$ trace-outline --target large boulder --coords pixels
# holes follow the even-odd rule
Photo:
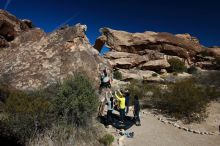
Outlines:
[[[122,75],[122,80],[124,81],[137,80],[141,80],[152,77],[154,75],[152,74],[157,74],[156,72],[147,70],[144,71],[135,69],[129,69],[131,70],[124,69],[120,69],[119,71]]]
[[[125,52],[109,52],[104,55],[105,58],[109,59],[110,64],[115,67],[118,68],[128,69],[131,68],[138,66],[141,64],[142,64],[149,60],[148,56],[143,56],[136,54],[129,53]]]
[[[95,48],[100,52],[105,44],[107,38],[104,36],[100,36],[100,37],[96,39],[94,47]]]
[[[203,69],[214,70],[219,70],[220,68],[220,47],[214,46],[216,47],[211,47],[206,49],[202,52],[196,56],[196,64],[195,62],[196,66],[197,66]]]
[[[202,69],[215,70],[219,69],[219,66],[218,65],[213,63],[214,62],[208,61],[203,61],[201,62],[196,62],[196,64],[195,65],[200,68]]]
[[[18,36],[20,32],[26,31],[34,27],[31,21],[29,20],[23,20],[23,21],[18,19],[13,15],[4,10],[0,10],[0,36],[2,37],[6,40],[10,42],[10,41],[14,40],[16,36]]]
[[[7,40],[5,40],[5,38],[1,36],[0,37],[0,48],[4,48],[9,46],[9,42],[8,44]]]
[[[165,69],[169,67],[170,67],[170,65],[167,60],[163,59],[159,60],[152,60],[145,63],[141,65],[141,69],[146,70],[158,70]]]
[[[207,54],[216,58],[220,58],[220,47],[210,47],[212,48],[208,48],[205,50]]]
[[[12,41],[10,43],[11,48],[13,48],[21,46],[25,44],[31,43],[32,42],[36,42],[40,40],[41,39],[45,39],[43,38],[47,37],[45,32],[42,30],[38,28],[34,29],[32,29],[19,34],[19,36],[18,36]]]
[[[198,38],[194,37],[187,33],[183,34],[177,34],[176,36],[184,39],[192,41],[197,44],[199,44],[199,42]]]
[[[105,44],[110,50],[110,52],[106,53],[105,58],[109,60],[113,66],[118,68],[125,69],[129,69],[136,68],[144,70],[156,70],[156,71],[170,67],[167,61],[170,58],[175,57],[180,59],[185,63],[186,67],[190,67],[196,65],[204,69],[218,69],[219,67],[220,54],[219,47],[207,48],[200,44],[199,40],[195,37],[187,33],[183,34],[178,34],[174,35],[169,33],[161,32],[156,32],[148,31],[141,33],[130,33],[125,31],[115,30],[108,28],[102,28],[101,31],[102,35],[97,38],[95,47],[99,52],[104,45]]]
[[[142,54],[145,53],[145,50],[157,50],[158,52],[162,52],[165,54],[170,55],[174,55],[178,56],[182,58],[189,59],[194,56],[205,48],[193,39],[187,39],[184,37],[176,36],[169,33],[163,33],[151,32],[147,31],[143,33],[131,33],[123,31],[114,30],[109,28],[103,28],[102,31],[102,35],[106,37],[106,43],[108,47],[112,50],[114,50],[120,52],[126,52],[138,54]]]
[[[68,75],[72,75],[76,72],[83,71],[87,73],[90,78],[98,84],[99,72],[99,64],[105,64],[104,60],[99,55],[98,51],[93,48],[89,42],[85,34],[85,26],[78,24],[77,25],[58,30],[50,34],[46,35],[42,30],[38,29],[33,29],[22,33],[15,38],[11,43],[12,45],[7,49],[1,50],[0,55],[0,82],[10,85],[18,89],[27,90],[31,90],[36,89],[40,87],[46,87],[52,84],[60,81],[62,82]]]

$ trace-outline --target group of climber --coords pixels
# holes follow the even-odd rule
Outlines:
[[[129,112],[130,100],[130,95],[128,90],[126,90],[124,91],[119,89],[115,91],[112,94],[111,87],[111,80],[107,73],[106,69],[102,71],[100,80],[101,80],[100,88],[99,92],[102,93],[103,89],[105,94],[106,95],[102,95],[105,96],[101,98],[101,103],[99,109],[99,116],[103,116],[105,105],[107,105],[107,116],[106,121],[107,125],[111,125],[114,122],[113,117],[113,112],[114,110],[119,111],[120,115],[119,121],[121,124],[125,124],[125,119]],[[137,95],[135,95],[134,98],[134,112],[133,110],[134,117],[134,121],[137,126],[140,126],[140,119],[139,115],[140,109],[139,99]]]

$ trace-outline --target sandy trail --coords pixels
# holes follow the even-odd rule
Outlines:
[[[132,131],[135,133],[134,138],[125,138],[124,142],[125,146],[220,146],[220,135],[212,136],[214,135],[200,135],[184,131],[172,126],[173,125],[166,125],[159,121],[154,117],[150,115],[142,115],[141,120],[142,125],[139,127],[135,126],[131,127],[128,131]]]

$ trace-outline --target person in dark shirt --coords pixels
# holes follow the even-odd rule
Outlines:
[[[139,114],[140,110],[140,106],[139,99],[137,95],[135,95],[134,98],[134,117],[136,126],[141,126]]]
[[[128,90],[127,89],[125,96],[125,102],[126,108],[125,115],[127,115],[129,111],[129,107],[130,103],[129,105],[130,99],[130,95]]]
[[[113,121],[112,114],[114,106],[113,96],[109,97],[111,98],[106,98],[107,104],[107,125],[113,124],[112,123]]]

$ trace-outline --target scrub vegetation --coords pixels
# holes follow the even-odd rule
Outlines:
[[[21,91],[5,87],[0,87],[1,98],[3,102],[4,106],[3,111],[0,115],[4,115],[0,120],[0,129],[1,137],[7,137],[12,139],[16,139],[17,143],[23,145],[34,142],[37,143],[36,138],[40,139],[44,139],[46,135],[51,137],[53,141],[62,142],[63,146],[69,143],[75,144],[80,138],[85,140],[85,136],[88,141],[91,137],[95,138],[92,140],[98,142],[97,135],[93,126],[94,122],[93,117],[95,116],[97,109],[98,97],[92,84],[87,76],[83,74],[78,73],[73,76],[68,77],[63,83],[59,83],[42,90],[29,92]]]

